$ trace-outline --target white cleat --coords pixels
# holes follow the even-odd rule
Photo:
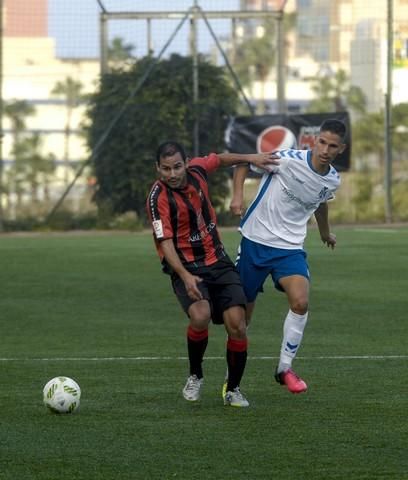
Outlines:
[[[227,391],[224,397],[224,405],[228,405],[234,407],[246,407],[250,406],[248,401],[241,392],[238,386],[232,391]]]
[[[194,402],[199,400],[200,398],[200,393],[201,387],[203,383],[203,378],[199,379],[196,375],[193,375],[189,376],[185,385],[182,392],[183,393],[183,397],[188,401]]]

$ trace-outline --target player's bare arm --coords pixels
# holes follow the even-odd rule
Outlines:
[[[174,244],[172,239],[166,239],[161,242],[162,251],[167,262],[170,266],[177,274],[182,280],[185,286],[187,292],[190,298],[197,301],[202,299],[202,295],[200,291],[196,285],[203,280],[199,277],[193,275],[185,269],[175,249]]]
[[[336,245],[336,236],[332,233],[330,231],[328,216],[328,207],[327,202],[323,202],[314,213],[318,226],[321,239],[327,246],[333,249]]]
[[[240,165],[235,167],[233,177],[233,186],[232,197],[230,205],[230,210],[233,214],[238,215],[242,215],[244,211],[244,186],[245,180],[249,170],[249,165]]]
[[[279,165],[279,156],[272,152],[264,152],[266,153],[246,154],[228,153],[224,153],[218,154],[222,166],[230,166],[243,164],[250,163],[259,168],[266,170],[270,167],[275,165]]]

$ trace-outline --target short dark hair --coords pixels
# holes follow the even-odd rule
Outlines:
[[[320,132],[327,131],[338,135],[342,140],[344,142],[346,135],[347,130],[345,125],[342,121],[335,119],[328,119],[323,122],[320,127]]]
[[[184,162],[185,162],[187,157],[183,146],[179,143],[175,141],[166,141],[161,143],[158,148],[156,154],[156,160],[159,165],[161,158],[170,157],[179,152]]]

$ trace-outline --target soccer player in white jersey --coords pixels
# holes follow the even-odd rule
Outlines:
[[[307,233],[307,223],[311,216],[315,215],[321,239],[327,246],[333,249],[336,244],[336,236],[330,231],[327,201],[332,199],[340,183],[340,176],[331,164],[338,154],[342,153],[346,147],[345,143],[346,127],[341,121],[333,119],[325,121],[321,126],[313,150],[282,150],[277,152],[280,156],[280,165],[271,167],[270,173],[264,173],[257,193],[242,219],[240,226],[242,237],[236,265],[248,300],[247,311],[247,325],[250,321],[258,293],[263,291],[263,284],[270,274],[276,288],[286,293],[289,305],[289,310],[284,321],[280,358],[275,374],[276,381],[285,386],[293,394],[307,391],[307,384],[292,369],[292,364],[301,343],[308,316],[309,290],[310,276],[303,244]],[[231,209],[236,214],[242,214],[244,181],[248,171],[248,166],[237,166],[234,173],[234,187]]]

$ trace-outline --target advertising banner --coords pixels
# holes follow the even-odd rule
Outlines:
[[[263,152],[293,148],[298,149],[313,149],[315,137],[318,133],[320,125],[327,119],[338,119],[345,123],[347,130],[347,136],[345,142],[347,146],[344,152],[337,157],[333,165],[339,172],[349,170],[350,166],[351,142],[351,136],[349,116],[346,112],[337,113],[307,114],[293,114],[289,115],[281,114],[236,117],[232,119],[226,132],[226,141],[229,152],[246,153]]]

